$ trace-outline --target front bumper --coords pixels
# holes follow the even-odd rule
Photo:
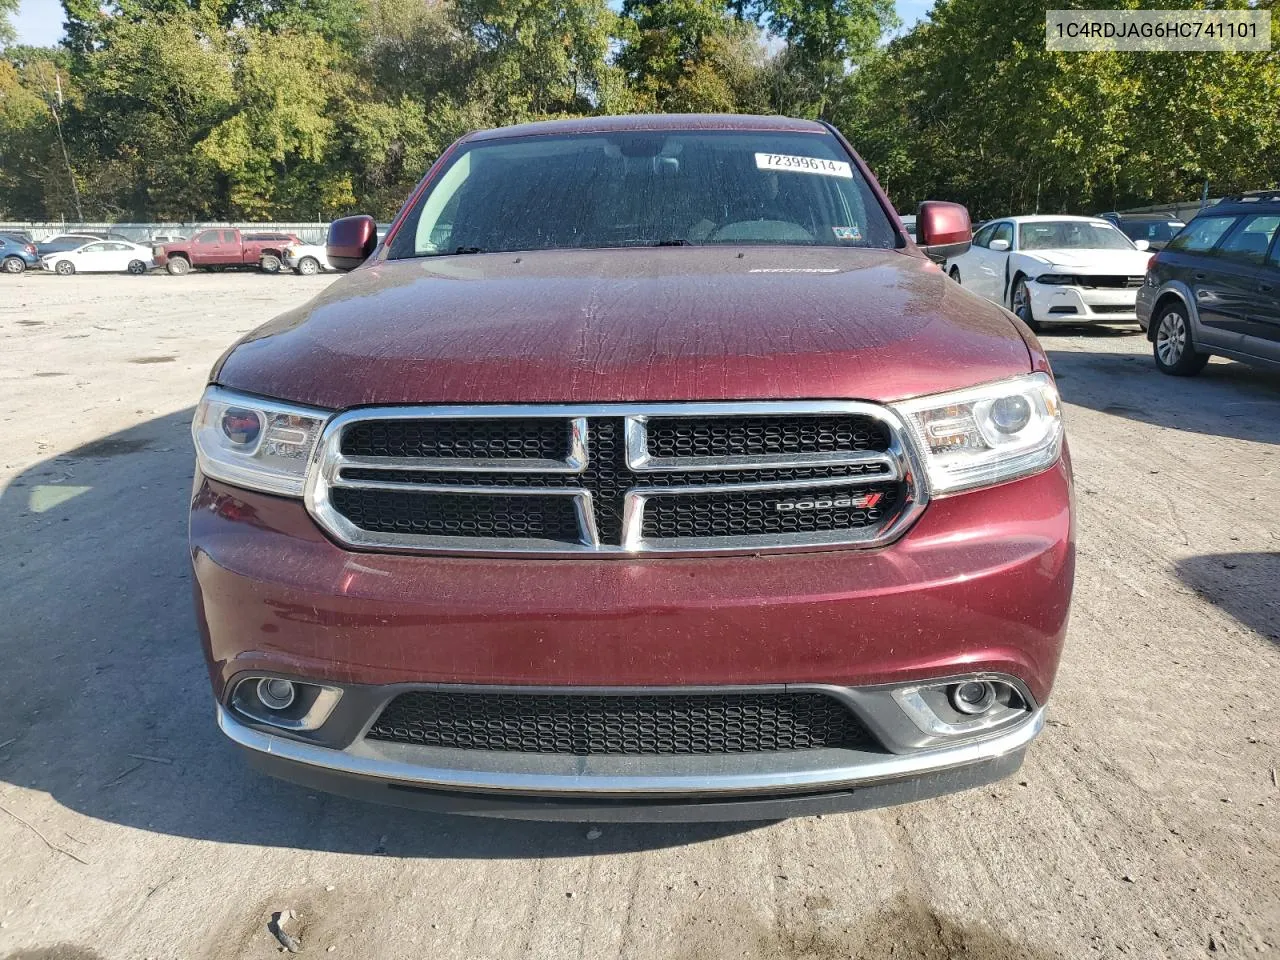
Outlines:
[[[1142,330],[1148,331],[1152,314],[1157,298],[1158,288],[1147,284],[1137,291],[1135,310],[1138,323]]]
[[[1136,323],[1136,288],[1090,288],[1040,283],[1030,280],[1026,286],[1030,296],[1033,316],[1038,323]]]
[[[528,817],[531,794],[545,814],[570,818],[725,819],[876,806],[977,785],[1010,773],[1040,726],[1064,640],[1074,568],[1070,470],[1065,451],[1061,461],[1045,473],[984,490],[934,500],[904,537],[883,549],[688,558],[534,559],[396,555],[345,551],[324,536],[299,501],[243,491],[197,476],[190,520],[197,614],[224,732],[277,775],[340,792],[411,805]],[[1008,677],[1025,690],[1034,712],[1017,725],[965,742],[896,744],[876,730],[882,751],[798,751],[781,766],[760,767],[758,755],[647,758],[642,770],[632,758],[461,753],[365,740],[362,733],[377,713],[373,701],[337,735],[276,734],[224,709],[238,677],[257,673],[365,689],[442,684],[564,688],[737,687],[817,685],[859,688],[982,674]]]
[[[925,799],[994,782],[1017,771],[1029,743],[1044,727],[1044,708],[1036,710],[1018,724],[986,739],[905,755],[839,750],[805,751],[763,766],[760,757],[551,757],[437,750],[360,739],[342,751],[265,733],[240,722],[226,707],[218,706],[218,723],[224,734],[248,754],[251,764],[264,773],[309,787],[369,801],[441,812],[527,819],[584,821],[667,821],[752,820],[866,809]]]

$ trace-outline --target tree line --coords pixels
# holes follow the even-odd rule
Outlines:
[[[446,145],[467,130],[551,117],[650,111],[776,113],[830,120],[850,138],[902,210],[925,198],[958,199],[980,217],[1026,212],[1085,212],[1194,198],[1207,180],[1214,193],[1280,184],[1280,53],[1051,53],[1044,50],[1044,4],[1022,0],[939,0],[926,20],[898,34],[891,0],[625,0],[616,8],[604,0],[109,0],[64,0],[65,38],[57,48],[16,47],[8,20],[18,0],[0,2],[0,219],[173,220],[326,219],[358,210],[387,218]],[[1082,6],[1137,6],[1136,0],[1082,0]],[[1226,5],[1270,8],[1275,0],[1227,0]]]

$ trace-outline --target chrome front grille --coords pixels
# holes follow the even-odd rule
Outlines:
[[[419,552],[573,554],[610,554],[761,551],[884,544],[900,534],[925,504],[903,426],[889,409],[856,401],[640,405],[389,408],[354,410],[338,416],[327,427],[307,486],[307,503],[319,523],[341,544],[362,549]]]

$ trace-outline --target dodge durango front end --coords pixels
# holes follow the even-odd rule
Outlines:
[[[1057,389],[1040,345],[1011,314],[955,285],[912,241],[863,163],[831,127],[780,118],[664,116],[559,121],[470,134],[441,156],[376,250],[369,219],[335,223],[328,257],[335,266],[362,264],[307,304],[246,336],[216,366],[193,423],[198,465],[189,526],[197,608],[222,730],[267,772],[312,786],[389,803],[476,814],[595,820],[752,818],[873,807],[980,785],[1011,773],[1042,726],[1066,630],[1074,564],[1071,477]],[[962,248],[969,228],[956,207],[927,205],[920,213],[921,243]]]

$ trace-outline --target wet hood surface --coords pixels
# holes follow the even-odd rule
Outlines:
[[[662,401],[796,398],[890,400],[1018,375],[1032,368],[1027,345],[1007,313],[957,286],[925,260],[894,251],[730,246],[705,248],[622,249],[473,255],[372,263],[333,283],[321,296],[252,332],[224,358],[215,380],[230,388],[334,409],[367,404]]]

